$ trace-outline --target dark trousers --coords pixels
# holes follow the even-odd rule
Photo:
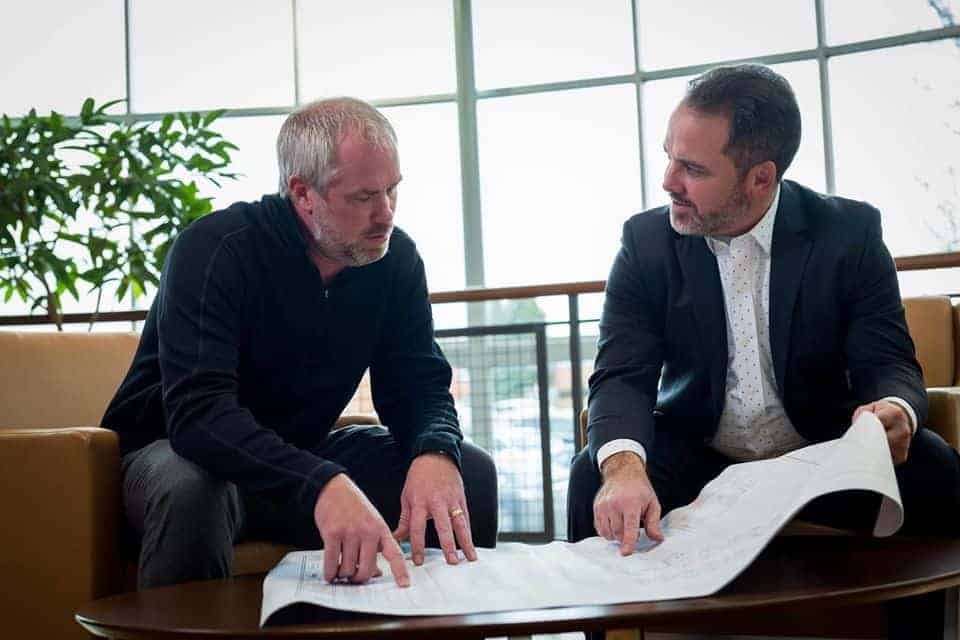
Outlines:
[[[245,540],[269,540],[311,549],[323,547],[312,515],[293,503],[279,503],[240,491],[236,485],[217,478],[173,452],[167,440],[159,440],[122,458],[124,508],[131,533],[139,544],[138,588],[143,588],[231,576],[233,544]],[[352,479],[380,512],[391,530],[397,526],[400,514],[400,497],[409,464],[386,429],[377,426],[358,426],[335,429],[313,453],[343,465]],[[497,480],[493,459],[483,450],[465,441],[462,445],[462,471],[474,543],[482,547],[495,547],[497,530]],[[427,532],[427,546],[440,546],[431,522]]]
[[[939,435],[927,429],[920,429],[914,437],[907,461],[895,469],[905,513],[905,521],[900,534],[960,536],[960,456]],[[705,445],[664,430],[657,432],[655,445],[648,453],[647,471],[664,513],[693,501],[703,487],[733,462]],[[841,492],[819,498],[807,506],[797,517],[823,524],[866,532],[872,530],[880,500],[876,494],[864,492]],[[936,593],[893,601],[886,605],[890,638],[941,638],[944,612],[944,593]],[[572,463],[568,494],[568,536],[572,542],[597,535],[593,521],[593,500],[602,483],[602,477],[586,449],[576,455]]]

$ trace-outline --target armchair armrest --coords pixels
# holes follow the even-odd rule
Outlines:
[[[938,433],[949,444],[956,449],[960,449],[960,387],[927,388],[929,410],[928,427]]]
[[[12,612],[12,618],[4,616],[4,628],[14,637],[34,637],[81,638],[88,637],[72,618],[78,607],[87,601],[116,592],[119,588],[121,566],[119,545],[120,503],[120,474],[117,436],[114,432],[98,428],[66,428],[62,429],[0,429],[0,507],[11,526],[0,527],[0,573],[7,584],[5,610]]]

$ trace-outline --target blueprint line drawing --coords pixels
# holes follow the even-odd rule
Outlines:
[[[717,592],[739,575],[792,517],[814,498],[832,492],[854,489],[874,491],[883,497],[873,532],[876,537],[894,534],[903,523],[903,509],[884,430],[874,414],[863,413],[842,438],[809,446],[772,459],[733,464],[711,481],[691,504],[671,511],[661,521],[666,540],[657,544],[642,532],[634,554],[623,557],[618,544],[595,536],[577,543],[555,542],[543,545],[502,543],[495,549],[477,549],[479,560],[448,566],[440,550],[428,549],[423,566],[409,565],[411,586],[404,589],[395,586],[387,563],[379,558],[382,575],[361,586],[323,580],[323,551],[294,551],[285,556],[264,580],[261,625],[275,612],[293,603],[306,603],[346,611],[405,616],[422,615],[454,615],[511,610],[663,600],[707,596]]]

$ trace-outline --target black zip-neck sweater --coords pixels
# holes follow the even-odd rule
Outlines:
[[[123,455],[165,436],[179,455],[250,492],[263,492],[280,501],[293,500],[311,510],[324,483],[346,469],[309,451],[326,437],[369,366],[375,411],[410,459],[427,451],[445,452],[459,465],[461,433],[449,388],[452,371],[435,341],[423,264],[410,237],[395,228],[386,257],[366,267],[344,269],[326,285],[307,254],[307,244],[289,200],[279,196],[267,196],[257,203],[240,203],[197,220],[179,235],[168,254],[156,299],[149,312],[132,366],[102,420],[102,426],[118,432]]]

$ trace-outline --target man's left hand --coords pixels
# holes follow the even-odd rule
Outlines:
[[[433,518],[441,547],[448,564],[458,564],[455,540],[459,543],[467,559],[472,561],[478,558],[473,544],[469,517],[462,478],[454,462],[446,455],[439,453],[425,453],[415,458],[410,466],[401,496],[401,512],[398,528],[392,533],[397,540],[410,539],[412,556],[415,565],[422,565],[424,560],[426,521]]]
[[[880,400],[875,402],[859,406],[853,414],[853,422],[857,419],[861,413],[867,411],[873,413],[884,427],[894,465],[899,465],[907,460],[910,442],[912,437],[912,431],[909,418],[905,410],[897,404],[884,400]]]

